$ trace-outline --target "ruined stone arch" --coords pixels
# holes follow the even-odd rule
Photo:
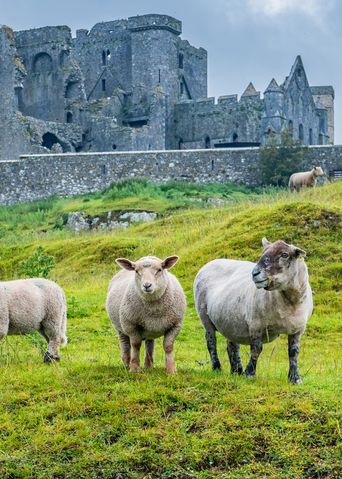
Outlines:
[[[79,89],[78,88],[78,83],[74,81],[69,81],[66,86],[65,92],[65,96],[67,99],[71,99],[73,100],[78,98]]]
[[[32,67],[32,69],[34,73],[44,74],[52,72],[53,68],[53,63],[52,59],[50,55],[44,52],[43,52],[36,54],[33,60]]]
[[[70,52],[67,50],[63,50],[60,52],[59,59],[59,63],[62,68],[69,60],[69,56]]]

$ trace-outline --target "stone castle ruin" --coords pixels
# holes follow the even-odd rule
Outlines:
[[[5,26],[0,28],[0,160],[16,159],[22,154],[163,150],[260,146],[273,137],[279,142],[283,130],[288,129],[294,138],[305,145],[328,145],[334,142],[334,89],[330,86],[309,86],[301,58],[297,57],[289,75],[281,85],[272,79],[261,98],[251,82],[239,99],[237,95],[222,96],[217,99],[207,97],[207,52],[202,48],[196,48],[180,37],[182,26],[180,20],[164,15],[152,14],[96,24],[91,30],[78,30],[74,39],[68,26],[46,27],[16,32]]]

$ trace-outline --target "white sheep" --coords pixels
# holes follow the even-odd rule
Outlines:
[[[219,259],[207,263],[197,274],[194,285],[195,301],[196,308],[201,321],[205,328],[207,345],[210,355],[213,369],[221,369],[216,347],[216,330],[227,338],[227,347],[232,373],[242,374],[243,370],[240,357],[239,344],[250,344],[251,351],[250,360],[245,371],[246,376],[255,376],[257,360],[264,343],[272,341],[280,334],[288,334],[289,372],[288,377],[291,383],[302,383],[297,366],[300,338],[305,329],[307,321],[311,315],[313,307],[312,294],[309,282],[307,268],[303,258],[307,254],[301,249],[280,240],[270,244],[264,237],[263,242],[264,252],[257,264],[246,261]]]
[[[143,339],[145,343],[145,368],[153,367],[154,339],[164,335],[163,344],[166,362],[166,373],[172,373],[176,372],[173,353],[174,341],[180,331],[186,306],[186,299],[182,288],[175,276],[166,271],[174,266],[178,260],[178,256],[170,256],[163,261],[153,256],[146,256],[135,262],[120,258],[115,261],[123,270],[118,272],[113,278],[109,286],[106,304],[107,313],[119,337],[123,363],[132,371],[138,371],[140,367],[140,350]]]
[[[325,175],[321,167],[313,167],[312,171],[293,173],[290,178],[288,186],[292,192],[295,190],[298,192],[302,187],[315,187],[317,182],[317,177]]]
[[[4,282],[0,282],[0,340],[7,335],[23,335],[32,333],[37,331],[45,338],[48,344],[47,350],[44,356],[44,361],[49,362],[60,359],[59,350],[59,345],[67,343],[66,332],[66,300],[63,290],[55,283],[49,280],[40,278],[33,278]]]

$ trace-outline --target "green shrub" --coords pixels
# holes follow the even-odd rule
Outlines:
[[[52,255],[47,254],[42,246],[39,246],[33,254],[33,255],[19,263],[19,274],[26,277],[39,277],[48,278],[51,271],[55,266],[55,259]]]
[[[290,131],[286,130],[282,133],[281,144],[279,145],[273,140],[267,145],[260,148],[258,167],[263,185],[281,186],[282,187],[287,186],[290,175],[293,173],[301,170],[306,149],[299,143],[293,140]]]

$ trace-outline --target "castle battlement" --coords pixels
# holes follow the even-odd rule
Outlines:
[[[153,29],[164,29],[169,31],[179,36],[182,32],[182,22],[170,16],[166,15],[152,14],[147,15],[135,16],[128,18],[128,27],[132,32],[137,31]]]

